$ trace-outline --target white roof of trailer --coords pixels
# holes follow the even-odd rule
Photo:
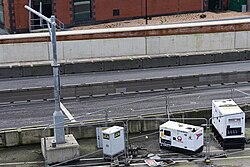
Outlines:
[[[229,115],[234,114],[243,113],[243,112],[239,106],[231,99],[220,99],[218,100],[214,100],[212,101],[214,105],[215,105],[219,108],[222,115]]]
[[[102,132],[106,134],[112,134],[117,132],[125,128],[117,126],[112,126],[114,127],[111,127],[103,131]]]
[[[159,126],[162,128],[164,128],[173,129],[185,132],[192,132],[194,128],[195,129],[194,133],[195,132],[200,129],[201,129],[201,127],[188,124],[181,123],[173,121],[169,121]]]

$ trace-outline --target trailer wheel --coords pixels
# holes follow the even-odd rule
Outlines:
[[[211,130],[211,132],[214,133],[214,127],[212,125]]]
[[[227,149],[226,145],[222,143],[223,150],[226,150]]]
[[[222,146],[222,140],[218,137],[217,139],[220,146]]]

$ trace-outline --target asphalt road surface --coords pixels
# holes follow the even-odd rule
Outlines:
[[[93,119],[105,119],[105,110],[108,114],[108,117],[120,117],[132,115],[138,115],[154,113],[166,112],[166,96],[169,95],[169,108],[171,112],[173,112],[184,109],[205,108],[211,107],[211,100],[216,99],[230,98],[233,96],[234,100],[239,104],[249,103],[250,99],[248,94],[250,94],[250,86],[247,82],[246,84],[240,84],[223,86],[213,87],[206,87],[172,91],[158,92],[135,94],[129,94],[114,96],[85,98],[78,100],[64,100],[63,103],[75,118],[77,121],[81,121]],[[28,126],[50,124],[52,123],[52,115],[54,111],[54,101],[46,101],[44,102],[35,102],[15,104],[3,105],[0,106],[0,129]],[[239,91],[242,91],[246,93],[240,93]],[[235,91],[231,91],[233,87]]]
[[[168,77],[188,76],[193,75],[208,74],[221,73],[236,72],[249,71],[250,61],[242,61],[238,62],[216,63],[209,64],[182,66],[173,67],[157,68],[144,69],[130,70],[117,71],[107,72],[89,73],[70,75],[65,75],[61,76],[61,86],[73,85],[77,85],[89,83],[94,83],[99,82],[97,83],[120,81],[131,80],[148,79]],[[30,77],[23,78],[1,79],[0,82],[0,90],[9,90],[29,88],[40,87],[53,87],[53,80],[52,76],[42,77],[36,77],[28,78]]]

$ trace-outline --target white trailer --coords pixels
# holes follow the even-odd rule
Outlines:
[[[124,128],[122,127],[116,126],[114,126],[102,131],[103,135],[103,154],[105,159],[112,159],[116,156],[124,153],[125,149],[125,147]]]
[[[203,149],[203,141],[204,135],[203,128],[201,127],[172,121],[168,121],[160,126],[160,134],[159,139],[160,147],[163,148],[169,148],[169,149],[183,152],[188,153],[198,153],[202,151]]]
[[[238,148],[244,149],[245,145],[245,114],[235,102],[231,99],[222,99],[218,100],[212,100],[212,129],[214,133],[214,135],[223,148],[225,151],[225,149]]]

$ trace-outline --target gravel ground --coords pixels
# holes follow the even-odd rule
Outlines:
[[[244,12],[246,13],[229,11],[225,11],[223,12],[210,12],[196,13],[180,14],[164,16],[156,17],[152,17],[152,19],[148,21],[148,25],[159,25],[173,23],[187,22],[198,21],[203,21],[221,19],[231,18],[246,17],[250,15],[250,12]],[[145,25],[145,19],[133,19],[135,20],[130,20],[114,22],[102,24],[87,26],[83,26],[71,28],[71,30],[72,30],[94,29],[111,28],[124,27],[141,26]]]

